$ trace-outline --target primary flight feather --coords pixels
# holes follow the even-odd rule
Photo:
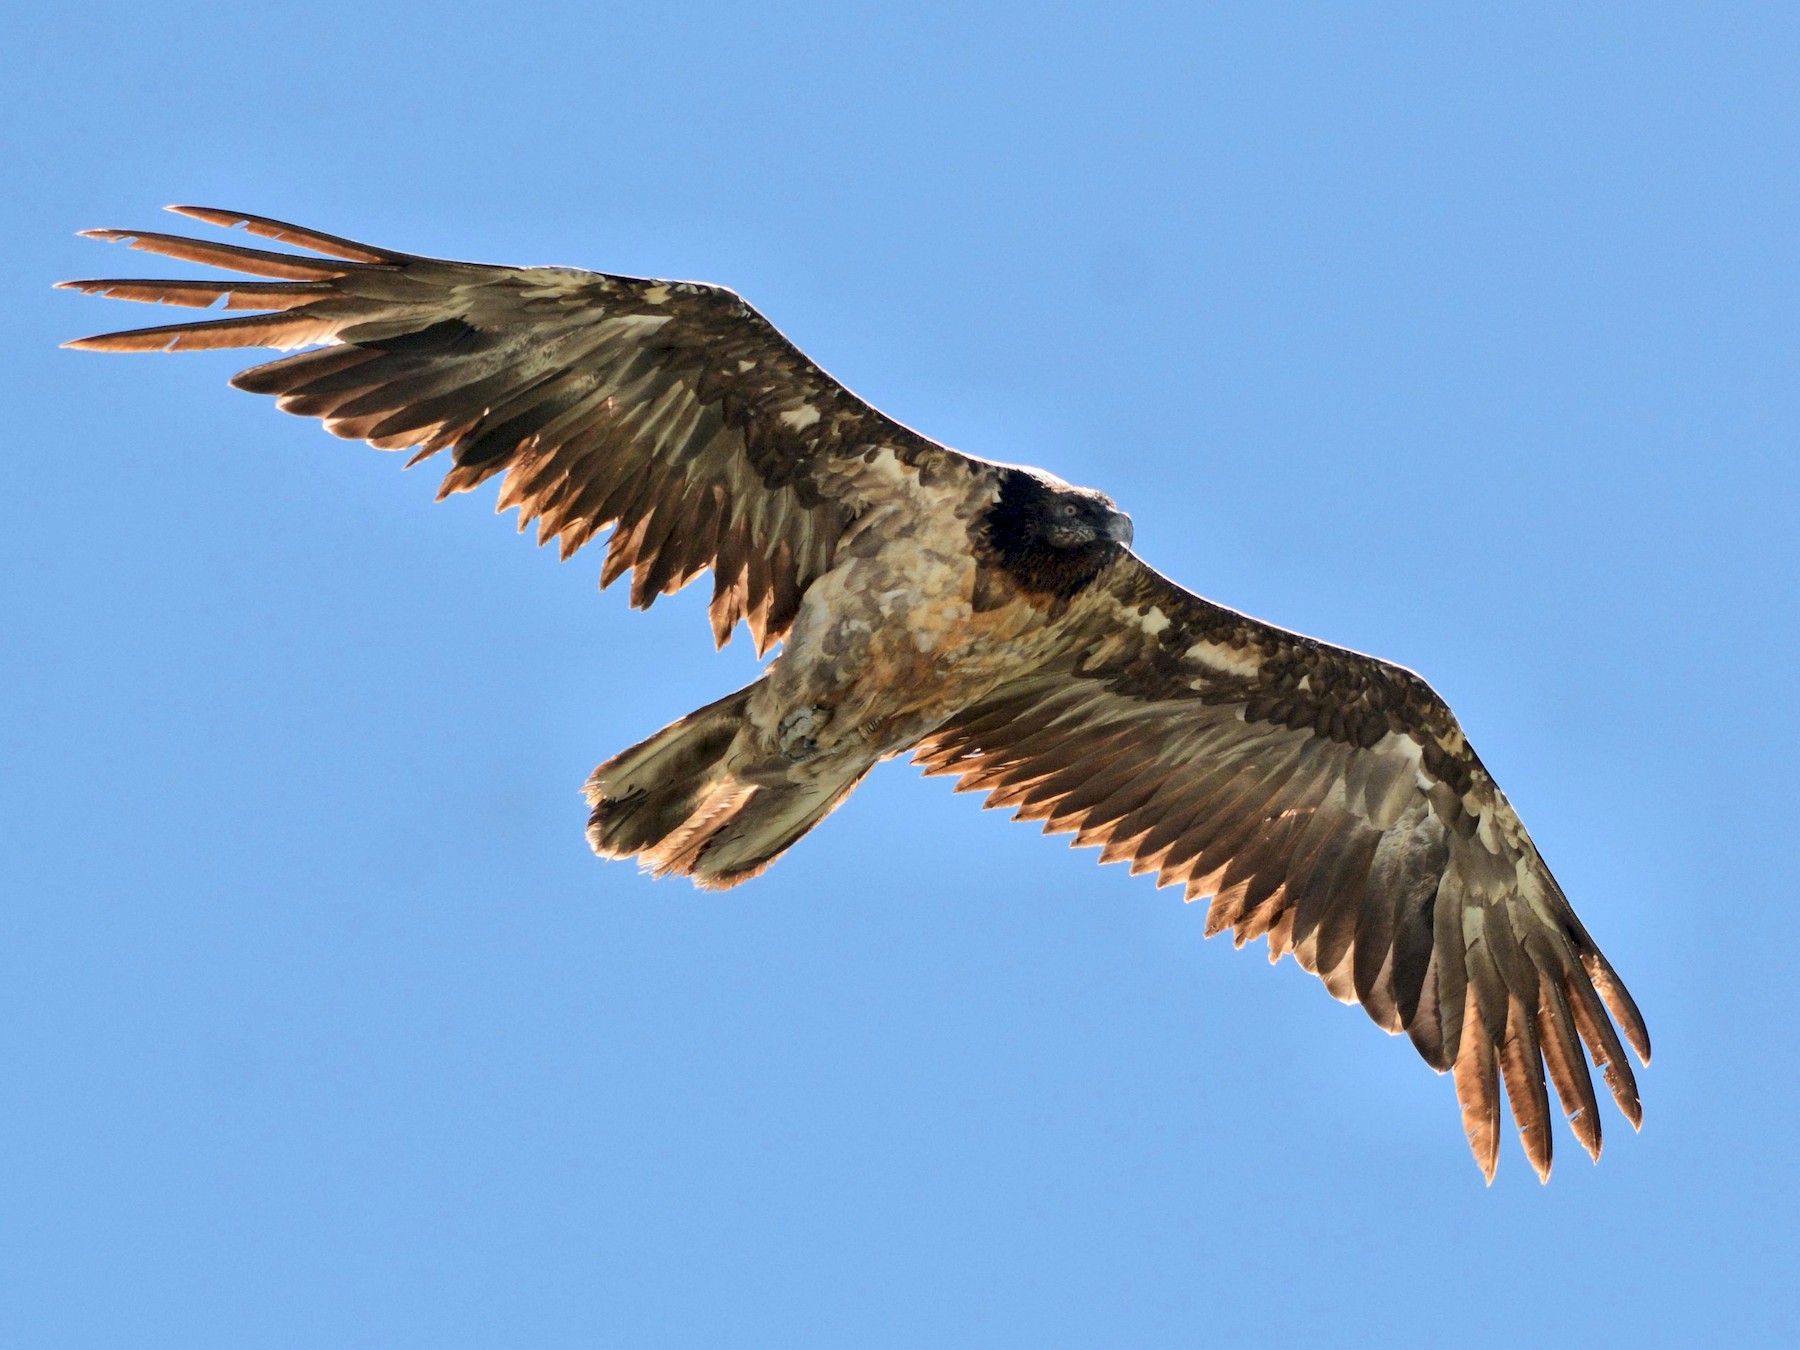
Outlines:
[[[1207,930],[1268,939],[1271,960],[1287,953],[1454,1079],[1470,1147],[1490,1180],[1497,1160],[1502,1087],[1532,1166],[1547,1178],[1553,1149],[1546,1069],[1577,1139],[1597,1158],[1602,1130],[1583,1046],[1634,1127],[1641,1110],[1619,1031],[1646,1063],[1650,1045],[1641,1016],[1443,702],[1411,671],[1259,622],[1185,591],[1132,553],[1130,521],[1103,494],[948,449],[881,414],[834,381],[729,289],[563,269],[479,266],[400,253],[242,213],[176,206],[177,213],[308,250],[318,257],[149,232],[91,231],[91,236],[265,280],[88,280],[63,285],[115,298],[258,312],[109,334],[68,344],[85,350],[306,349],[240,373],[231,383],[373,446],[452,458],[440,496],[501,476],[500,500],[568,556],[610,526],[602,585],[631,572],[630,603],[641,608],[712,570],[711,628],[722,645],[742,620],[761,654],[782,643],[758,680],[601,764],[588,782],[593,848],[716,889],[753,878],[829,813],[877,762],[901,753],[999,804],[1210,903]]]

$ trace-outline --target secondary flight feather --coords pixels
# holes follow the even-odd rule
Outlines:
[[[277,251],[153,232],[91,231],[91,236],[260,280],[83,280],[63,285],[112,298],[256,312],[114,333],[69,343],[84,350],[299,349],[231,381],[344,437],[451,460],[440,496],[501,478],[499,502],[568,556],[608,530],[602,585],[631,573],[630,602],[639,608],[712,572],[711,631],[721,646],[743,622],[760,654],[781,643],[759,679],[601,764],[587,784],[595,851],[719,889],[753,878],[827,815],[877,762],[904,753],[966,789],[1209,903],[1208,931],[1267,940],[1272,961],[1287,953],[1454,1079],[1469,1143],[1485,1176],[1494,1175],[1504,1095],[1533,1168],[1549,1175],[1553,1086],[1577,1140],[1597,1159],[1602,1127],[1583,1048],[1634,1127],[1642,1113],[1622,1037],[1648,1062],[1644,1022],[1445,704],[1411,671],[1253,620],[1182,589],[1132,553],[1130,520],[1104,494],[949,449],[883,415],[829,377],[738,296],[722,287],[566,270],[457,263],[396,252],[242,213],[177,206],[180,214],[308,251]]]

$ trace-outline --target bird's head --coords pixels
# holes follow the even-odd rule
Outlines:
[[[1133,535],[1131,518],[1120,510],[1110,497],[1096,490],[1072,486],[1041,471],[1009,468],[1003,471],[999,497],[990,512],[990,526],[996,543],[1017,548],[1050,548],[1060,550],[1081,550],[1108,544],[1130,547]]]
[[[1071,487],[1049,493],[1044,500],[1042,514],[1042,533],[1046,542],[1058,549],[1077,549],[1100,543],[1113,543],[1129,548],[1133,538],[1132,520],[1106,495],[1094,490]]]
[[[1003,469],[999,495],[986,515],[986,540],[1000,563],[1030,590],[1049,590],[1066,596],[1083,587],[1114,555],[1130,547],[1133,535],[1131,519],[1107,496],[1099,491],[1071,486],[1038,470]]]

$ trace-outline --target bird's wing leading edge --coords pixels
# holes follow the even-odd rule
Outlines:
[[[1646,1063],[1650,1052],[1643,1020],[1442,701],[1411,671],[1266,625],[1196,597],[1126,554],[1068,614],[1065,654],[952,719],[918,749],[919,762],[1054,832],[1075,832],[1077,846],[1102,846],[1101,862],[1123,861],[1211,902],[1206,931],[1233,930],[1238,943],[1266,935],[1272,961],[1290,952],[1341,1000],[1359,1002],[1384,1029],[1407,1032],[1429,1064],[1452,1072],[1472,1152],[1490,1180],[1498,1154],[1501,1082],[1533,1168],[1547,1178],[1552,1150],[1545,1067],[1579,1140],[1597,1159],[1602,1135],[1583,1042],[1633,1126],[1641,1120],[1637,1089],[1613,1020]]]
[[[238,374],[236,387],[275,396],[283,410],[320,419],[332,433],[387,449],[418,448],[413,462],[449,448],[452,462],[440,495],[463,491],[504,473],[499,509],[514,506],[567,556],[612,525],[603,585],[632,570],[631,603],[642,607],[713,568],[712,629],[721,645],[742,618],[761,652],[782,636],[873,479],[852,471],[885,447],[905,467],[974,463],[879,413],[833,380],[734,293],[714,286],[630,278],[562,268],[516,268],[452,262],[404,254],[237,212],[177,206],[180,214],[314,251],[320,258],[149,232],[91,231],[93,237],[272,280],[87,280],[63,286],[130,300],[266,312],[108,334],[67,344],[87,350],[134,351],[253,347],[310,348]]]

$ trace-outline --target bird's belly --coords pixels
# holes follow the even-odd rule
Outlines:
[[[976,562],[961,539],[946,547],[921,547],[916,538],[845,560],[809,588],[781,654],[770,668],[766,697],[752,712],[753,721],[775,727],[799,709],[817,709],[829,715],[821,746],[854,740],[876,757],[901,751],[1036,657],[1032,635],[1040,629],[1039,616],[1024,605],[977,611],[973,603]]]

